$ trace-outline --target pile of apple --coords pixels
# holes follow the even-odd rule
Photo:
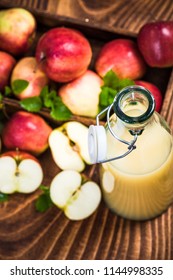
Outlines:
[[[28,11],[21,8],[14,8],[0,11],[0,82],[1,100],[6,88],[14,86],[15,81],[27,81],[27,86],[19,92],[15,91],[13,96],[19,100],[39,96],[42,89],[53,82],[57,85],[57,94],[74,115],[94,117],[99,113],[99,97],[105,74],[110,70],[114,71],[118,77],[132,79],[136,84],[141,85],[149,89],[156,99],[156,110],[160,111],[162,103],[162,94],[157,86],[141,79],[146,73],[147,66],[154,67],[173,67],[173,38],[172,34],[173,22],[158,22],[148,23],[141,28],[136,41],[128,39],[116,39],[106,43],[101,49],[96,59],[94,70],[90,68],[92,57],[92,49],[89,41],[79,30],[63,27],[51,28],[38,39],[34,55],[26,56],[35,41],[37,29],[35,17]],[[7,151],[0,154],[0,192],[10,194],[16,192],[29,193],[35,191],[41,184],[44,176],[39,157],[46,149],[50,148],[53,160],[62,171],[53,178],[50,187],[50,196],[53,203],[63,210],[66,216],[74,221],[85,218],[92,214],[97,208],[101,199],[101,192],[99,186],[94,182],[83,177],[82,173],[90,162],[87,145],[88,127],[79,122],[71,121],[66,122],[61,126],[53,129],[40,115],[21,110],[12,115],[5,124],[1,133],[2,145]]]

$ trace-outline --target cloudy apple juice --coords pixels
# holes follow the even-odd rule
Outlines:
[[[138,137],[136,144],[136,149],[126,156],[120,159],[100,164],[100,177],[104,200],[110,209],[121,216],[129,219],[138,220],[144,220],[155,217],[165,211],[172,202],[173,200],[173,148],[172,137],[165,121],[161,118],[159,114],[155,113],[152,117],[152,121],[148,123],[142,132]],[[115,140],[107,128],[108,157],[117,154],[121,154],[125,152],[126,146],[122,143]],[[110,121],[114,131],[123,139],[130,140],[132,136],[124,125],[115,117]],[[136,115],[136,112],[132,110],[129,114]],[[116,121],[116,127],[114,124]]]

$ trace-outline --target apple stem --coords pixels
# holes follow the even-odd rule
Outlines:
[[[97,165],[95,164],[96,165],[92,165],[92,167],[90,169],[88,176],[90,179],[93,177],[96,170]]]
[[[40,67],[38,66],[43,64],[42,63],[46,60],[46,56],[43,52],[40,54],[40,58],[38,63],[36,67],[36,68]]]
[[[33,70],[33,73],[36,73],[38,69],[38,65],[39,67],[38,63]]]
[[[18,147],[16,149],[16,161],[19,166],[20,161],[21,163],[20,151]],[[18,176],[17,174],[16,176]],[[17,172],[18,172],[18,171],[17,170]]]

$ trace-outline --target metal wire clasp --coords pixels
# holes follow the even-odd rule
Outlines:
[[[109,118],[110,120],[110,113],[114,103],[113,103],[107,107],[99,113],[96,117],[96,125],[99,126],[99,120],[100,116],[106,112],[107,110],[107,122],[108,128],[114,138],[115,138],[119,141],[127,145],[127,152],[126,152],[123,154],[122,155],[107,159],[103,160],[100,160],[99,163],[102,163],[111,161],[115,160],[120,159],[126,156],[130,153],[135,149],[136,149],[135,143],[136,143],[138,136],[139,135],[141,134],[141,129],[137,130],[131,130],[132,133],[130,133],[134,136],[133,138],[130,142],[120,138],[121,137],[118,137],[112,129],[110,123]]]

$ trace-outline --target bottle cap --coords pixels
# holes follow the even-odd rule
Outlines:
[[[99,125],[96,126],[92,125],[89,127],[88,138],[88,148],[91,161],[91,163],[96,163],[102,161],[106,158],[107,148],[107,141],[105,129],[103,126]]]

